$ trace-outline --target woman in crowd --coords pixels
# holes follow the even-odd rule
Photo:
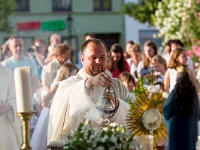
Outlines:
[[[110,59],[109,57],[108,69],[112,74],[113,78],[118,78],[119,74],[125,71],[130,72],[130,70],[129,66],[127,62],[124,58],[123,53],[123,49],[121,45],[117,43],[112,45],[110,50],[109,55]]]
[[[124,56],[125,60],[126,60],[131,57],[131,48],[135,43],[135,42],[131,40],[127,42],[125,47],[126,53],[125,51]]]
[[[142,50],[140,45],[139,44],[135,44],[130,48],[130,52],[131,58],[127,59],[127,61],[130,67],[130,72],[134,78],[137,83],[138,77],[137,72],[137,68],[139,63],[142,59]]]
[[[167,68],[166,64],[166,60],[161,56],[160,55],[156,55],[152,58],[151,63],[152,65],[154,70],[156,71],[155,74],[161,76],[155,80],[158,82],[164,82],[164,78]]]
[[[145,60],[140,61],[139,65],[138,63],[138,68],[137,70],[138,76],[143,78],[145,75],[150,74],[150,70],[152,69],[151,58],[152,60],[153,56],[157,54],[157,48],[156,44],[152,41],[148,41],[144,43],[144,57],[143,59]]]
[[[131,100],[135,100],[135,93],[132,91],[135,89],[136,85],[134,78],[129,72],[124,72],[120,74],[118,78],[124,85],[128,90],[129,92],[129,94],[131,98]]]
[[[184,45],[181,40],[177,39],[173,39],[175,40],[171,40],[170,43],[170,48],[173,53],[173,50],[177,47],[183,47],[184,49]],[[187,62],[186,63],[190,69],[190,70],[194,71],[194,68],[192,60],[188,55],[187,58]]]
[[[177,69],[177,81],[175,87],[171,92],[169,96],[166,100],[164,104],[163,109],[164,116],[167,121],[169,124],[169,150],[195,150],[196,148],[196,144],[198,135],[197,124],[198,121],[200,116],[198,115],[200,114],[198,97],[196,91],[196,89],[193,83],[191,82],[187,67],[183,65],[179,65]]]
[[[196,84],[193,71],[188,67],[187,66],[186,61],[187,63],[187,57],[186,50],[184,48],[180,47],[176,47],[173,51],[170,57],[170,62],[169,60],[168,68],[166,72],[164,80],[165,90],[167,92],[171,92],[174,88],[176,84],[177,80],[177,76],[178,72],[177,73],[177,68],[181,66],[186,66],[189,70],[189,74],[191,81],[195,87]]]
[[[78,68],[74,65],[70,63],[66,63],[61,67],[60,71],[56,72],[58,73],[57,76],[52,84],[49,92],[44,99],[42,106],[44,106],[41,113],[38,121],[31,139],[31,146],[33,147],[32,150],[46,150],[47,140],[47,133],[49,117],[49,109],[51,105],[51,101],[58,87],[59,82],[68,78],[68,77],[76,75],[78,71]]]

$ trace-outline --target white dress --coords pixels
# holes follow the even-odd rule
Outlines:
[[[129,64],[130,68],[130,72],[131,74],[134,78],[137,83],[138,79],[137,68],[137,65],[136,67],[132,60],[132,58],[128,58],[130,59],[127,59],[127,63]]]
[[[32,136],[30,144],[32,146],[32,150],[46,150],[47,140],[48,124],[49,120],[50,108],[46,107],[43,107],[43,108],[40,115],[37,123]],[[55,78],[52,84],[58,85],[60,83],[57,80],[57,78]],[[44,93],[43,98],[45,94],[46,96],[46,93]],[[52,103],[52,100],[49,102]],[[60,73],[60,71],[57,72]]]
[[[169,69],[167,70],[169,74],[170,80],[170,85],[169,83],[170,88],[169,86],[169,92],[171,92],[174,88],[177,82],[177,78],[178,72],[174,69],[167,68]],[[191,69],[189,72],[189,76],[191,71]],[[188,68],[190,69],[189,66]]]
[[[170,88],[169,86],[169,92],[171,92],[174,88],[176,84],[177,80],[176,82],[177,78],[177,76],[178,72],[174,69],[167,68],[169,69],[167,70],[169,74],[170,80],[170,85],[169,83]]]
[[[36,126],[33,133],[30,144],[32,146],[32,150],[46,150],[47,140],[48,123],[49,119],[49,108],[45,107],[44,106],[42,110]]]

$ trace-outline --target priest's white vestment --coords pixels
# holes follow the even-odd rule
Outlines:
[[[64,131],[64,132],[68,132],[72,129],[77,128],[80,122],[84,123],[85,119],[83,115],[85,111],[93,105],[92,101],[90,96],[88,96],[88,91],[86,91],[85,84],[85,80],[91,76],[88,75],[81,69],[76,76],[71,77],[66,80],[60,82],[56,93],[54,97],[52,105],[51,105],[49,122],[48,129],[48,143],[51,141],[57,140],[60,134]],[[128,112],[129,106],[129,104],[125,102],[125,101],[129,100],[129,96],[128,91],[124,85],[117,79],[113,79],[114,83],[113,82],[113,87],[115,91],[117,97],[119,101],[119,107],[115,114],[110,120],[112,122],[116,122],[125,126],[126,128],[125,119],[126,117]]]
[[[13,110],[6,113],[1,116],[0,117],[0,150],[19,150],[22,142],[21,134],[21,130],[20,128],[22,125],[21,121],[16,113],[16,104],[15,87],[14,83],[13,72],[9,69],[1,65],[0,66],[0,100],[1,100],[5,103],[11,105],[13,108]]]

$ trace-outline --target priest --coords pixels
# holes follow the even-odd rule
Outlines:
[[[0,150],[19,150],[21,145],[22,139],[21,135],[21,131],[20,127],[22,126],[21,121],[16,113],[16,104],[15,87],[13,77],[13,71],[1,65],[0,66],[0,134],[1,132],[0,141]]]
[[[98,91],[98,89],[108,87],[111,83],[116,95],[116,99],[112,97],[112,102],[114,103],[115,107],[114,113],[109,119],[110,122],[115,122],[124,125],[126,128],[125,120],[129,109],[129,105],[126,101],[130,100],[129,96],[128,91],[124,85],[117,79],[114,79],[110,76],[108,74],[106,70],[107,66],[107,48],[104,42],[98,39],[88,39],[82,46],[82,51],[81,60],[83,64],[83,68],[79,71],[77,75],[60,82],[56,93],[51,106],[49,122],[48,129],[48,143],[52,141],[57,140],[62,132],[68,132],[73,129],[77,127],[80,123],[84,123],[86,118],[85,115],[94,105],[95,102],[101,92]],[[98,124],[94,123],[94,126],[98,126]],[[94,118],[97,117],[93,113]]]

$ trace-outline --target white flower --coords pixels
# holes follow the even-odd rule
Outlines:
[[[111,127],[116,127],[118,124],[115,122],[111,123],[110,124]]]
[[[103,130],[104,131],[108,131],[108,127],[104,127]]]
[[[199,63],[197,62],[195,62],[194,66],[197,67],[199,66]]]

